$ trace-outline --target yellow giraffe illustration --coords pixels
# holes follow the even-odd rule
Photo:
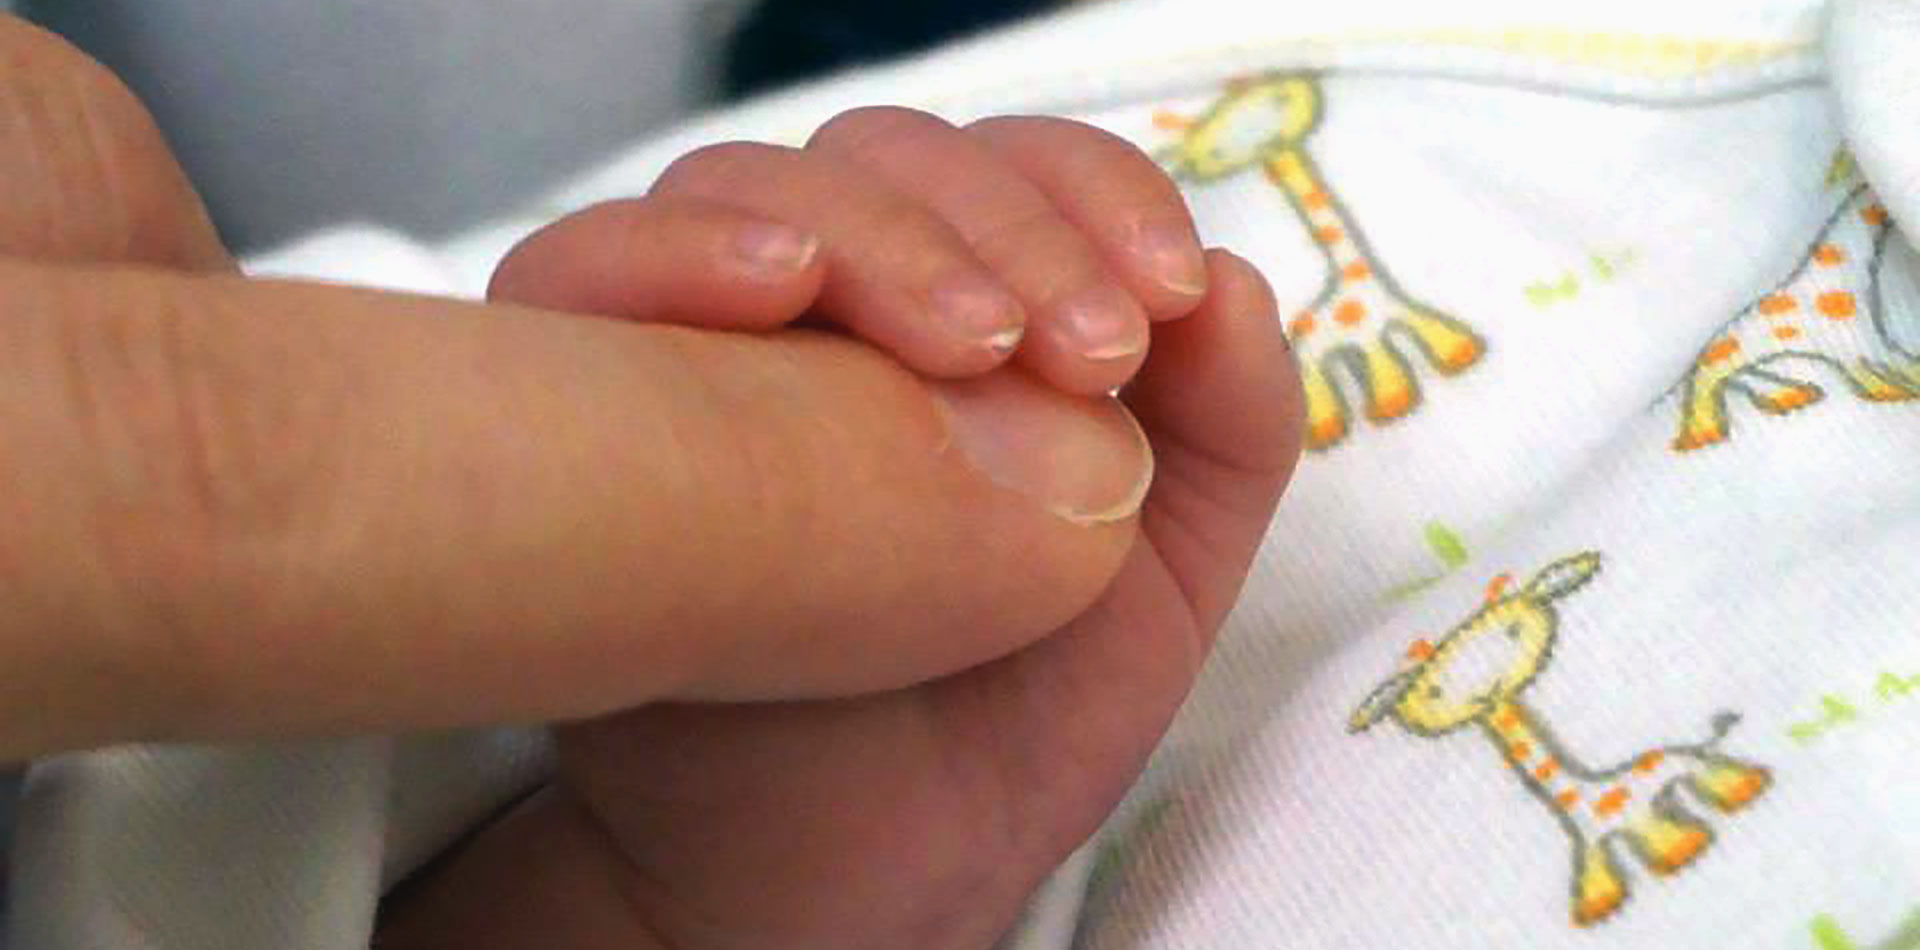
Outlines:
[[[1515,591],[1506,575],[1494,580],[1480,609],[1435,643],[1415,641],[1401,669],[1374,690],[1350,717],[1349,730],[1358,733],[1389,716],[1414,736],[1437,739],[1469,726],[1476,726],[1526,788],[1555,818],[1572,843],[1572,922],[1591,926],[1613,914],[1630,896],[1618,857],[1624,849],[1657,874],[1670,874],[1692,863],[1713,841],[1708,826],[1689,810],[1689,800],[1729,815],[1764,792],[1772,780],[1768,770],[1721,754],[1717,748],[1739,718],[1730,712],[1715,716],[1710,737],[1697,744],[1655,747],[1611,768],[1589,768],[1569,753],[1522,697],[1550,660],[1560,626],[1556,603],[1588,583],[1601,570],[1600,554],[1585,552],[1551,563]]]
[[[1789,275],[1742,309],[1701,348],[1681,383],[1680,427],[1671,444],[1676,451],[1689,452],[1726,440],[1730,433],[1729,394],[1738,394],[1763,413],[1782,416],[1816,404],[1826,395],[1807,370],[1825,366],[1865,401],[1890,402],[1920,399],[1920,357],[1905,350],[1892,335],[1882,271],[1889,241],[1894,239],[1888,212],[1866,185],[1853,185]],[[1828,181],[1835,184],[1852,177],[1852,160],[1843,152],[1834,161]]]
[[[1320,451],[1340,443],[1349,433],[1351,411],[1342,387],[1343,375],[1359,387],[1365,417],[1379,424],[1403,418],[1419,405],[1422,392],[1402,345],[1415,347],[1440,374],[1453,375],[1477,363],[1486,345],[1467,325],[1412,297],[1398,286],[1305,148],[1324,114],[1324,95],[1316,76],[1302,73],[1278,73],[1235,82],[1197,119],[1162,114],[1157,123],[1182,132],[1181,139],[1159,156],[1178,179],[1203,185],[1258,167],[1282,190],[1325,258],[1326,278],[1319,294],[1288,326],[1307,395],[1308,447]]]

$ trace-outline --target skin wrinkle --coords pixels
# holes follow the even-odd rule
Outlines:
[[[672,470],[680,475],[665,490],[672,497],[705,500],[698,490],[720,471],[742,473],[724,511],[706,511],[704,504],[671,512],[675,519],[662,536],[694,539],[689,542],[739,552],[758,551],[751,535],[770,526],[784,538],[795,516],[792,501],[808,494],[792,492],[782,476],[805,473],[806,466],[791,465],[790,446],[769,444],[764,428],[755,424],[766,403],[754,389],[778,389],[765,382],[710,372],[687,372],[681,392],[690,396],[694,407],[667,420],[662,456],[673,460]],[[744,586],[756,590],[776,589],[781,580],[778,566],[760,557],[735,559],[734,577],[752,577]],[[706,350],[685,347],[686,333],[668,327],[664,335],[680,363],[701,359]],[[680,622],[695,623],[698,617],[685,617]],[[747,537],[734,536],[745,528]]]
[[[210,271],[234,269],[186,177],[173,165],[166,143],[141,104],[112,73],[57,38],[14,20],[0,25],[6,52],[0,62],[0,171],[12,187],[4,202],[6,215],[0,218],[0,252],[33,259],[141,262]]]
[[[612,864],[627,875],[626,879],[610,881],[610,887],[619,896],[632,922],[642,937],[654,943],[652,948],[635,947],[630,950],[683,950],[652,919],[653,915],[645,896],[650,890],[670,901],[674,900],[663,882],[659,881],[623,847],[614,831],[597,812],[579,800],[574,790],[564,785],[550,786],[551,794],[558,795],[566,804],[565,813],[571,815],[585,827],[591,839],[612,856]]]
[[[121,126],[101,115],[101,97],[86,87],[99,83],[84,71],[67,76],[68,93],[72,96],[71,111],[78,115],[82,135],[63,137],[83,144],[83,154],[77,157],[64,157],[69,166],[83,170],[80,181],[96,186],[103,194],[89,198],[88,203],[99,209],[93,218],[104,231],[97,238],[98,250],[111,259],[133,259],[139,242],[135,222],[141,215],[132,190],[126,184],[129,172],[113,158],[120,152]],[[69,207],[81,207],[79,199],[61,203]],[[42,141],[62,141],[55,137]]]

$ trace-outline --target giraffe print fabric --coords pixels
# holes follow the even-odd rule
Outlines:
[[[1730,429],[1727,403],[1730,395],[1741,396],[1760,412],[1779,416],[1813,406],[1826,392],[1810,375],[1794,373],[1789,367],[1824,369],[1860,398],[1880,402],[1904,402],[1920,398],[1920,360],[1894,338],[1881,280],[1892,235],[1889,213],[1869,186],[1855,185],[1845,197],[1790,275],[1740,311],[1700,352],[1685,380],[1680,431],[1672,446],[1678,451],[1698,450],[1727,439]]]
[[[1772,783],[1768,770],[1728,756],[1717,748],[1739,716],[1729,713],[1716,714],[1712,737],[1698,743],[1648,748],[1616,766],[1597,768],[1580,763],[1522,697],[1549,660],[1559,626],[1554,605],[1599,573],[1601,556],[1587,551],[1548,565],[1516,592],[1505,593],[1512,577],[1503,574],[1489,586],[1484,605],[1437,644],[1418,639],[1408,650],[1406,666],[1376,689],[1350,718],[1350,731],[1360,732],[1389,716],[1413,735],[1436,738],[1469,726],[1479,730],[1521,783],[1547,810],[1569,836],[1572,854],[1571,920],[1582,927],[1602,922],[1618,910],[1629,894],[1611,844],[1617,839],[1650,870],[1663,875],[1683,870],[1712,841],[1708,827],[1688,811],[1698,806],[1730,814],[1747,806]]]
[[[1182,92],[1087,115],[1142,144],[1185,188],[1208,239],[1249,250],[1277,286],[1306,397],[1308,456],[1219,654],[1149,776],[1090,850],[1100,870],[1074,889],[1071,863],[1049,893],[1079,912],[1071,928],[1028,928],[1018,950],[1221,947],[1822,948],[1822,922],[1843,917],[1896,933],[1920,891],[1920,756],[1920,708],[1897,689],[1920,661],[1920,563],[1902,552],[1920,542],[1920,486],[1900,472],[1920,450],[1920,268],[1899,220],[1898,180],[1878,178],[1815,62],[1796,80],[1733,68],[1620,95],[1617,85],[1554,84],[1539,73],[1445,75],[1458,64],[1345,69],[1306,57],[1258,64]],[[1435,578],[1425,530],[1442,519],[1454,554]]]
[[[1178,178],[1203,184],[1255,167],[1283,193],[1324,261],[1324,284],[1311,302],[1288,320],[1288,332],[1297,352],[1307,403],[1307,447],[1318,452],[1344,441],[1357,413],[1378,424],[1402,419],[1418,407],[1421,391],[1408,355],[1417,351],[1432,369],[1446,376],[1462,372],[1480,360],[1486,346],[1468,326],[1402,291],[1311,157],[1306,146],[1322,115],[1325,100],[1316,77],[1305,73],[1281,73],[1231,81],[1224,93],[1200,118],[1191,121],[1169,113],[1156,114],[1156,124],[1182,133],[1181,140],[1163,152],[1163,159]],[[1358,391],[1349,398],[1342,385]]]

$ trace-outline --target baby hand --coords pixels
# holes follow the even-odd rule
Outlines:
[[[739,141],[701,149],[674,162],[645,198],[605,204],[565,219],[522,242],[497,271],[489,296],[551,308],[716,329],[770,330],[805,317],[825,319],[878,346],[915,371],[935,377],[975,376],[1013,357],[1042,381],[1069,393],[1093,394],[1113,390],[1133,376],[1147,355],[1150,321],[1170,320],[1194,311],[1207,292],[1207,271],[1190,217],[1176,188],[1144,154],[1122,139],[1080,123],[1041,117],[997,117],[957,128],[929,115],[901,108],[868,108],[842,114],[820,129],[801,150]]]
[[[1095,829],[1133,780],[1175,713],[1236,594],[1300,449],[1301,395],[1271,294],[1255,269],[1222,250],[1201,254],[1177,191],[1140,153],[1097,130],[1053,119],[995,119],[961,131],[905,110],[861,110],[831,122],[804,151],[727,144],[682,159],[648,198],[601,207],[557,224],[518,248],[496,276],[495,294],[550,307],[707,328],[769,331],[810,313],[838,323],[926,376],[984,376],[945,388],[1019,388],[1058,401],[1079,403],[992,368],[1009,358],[1008,331],[1025,333],[1015,359],[1054,387],[1091,395],[1129,382],[1122,399],[1151,445],[1158,472],[1138,517],[1105,528],[1128,532],[1124,559],[1100,596],[1064,624],[999,659],[905,688],[782,702],[666,702],[556,730],[561,772],[555,782],[483,832],[387,908],[382,947],[625,949],[980,950],[994,945],[1038,882]],[[907,641],[939,639],[923,629],[885,632]]]

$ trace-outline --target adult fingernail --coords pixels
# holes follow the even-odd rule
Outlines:
[[[1123,405],[1109,397],[1090,399],[1062,395],[1010,371],[970,379],[932,384],[948,428],[950,445],[995,484],[1029,497],[1060,518],[1081,525],[1109,524],[1137,514],[1153,478],[1153,455],[1144,433]]]
[[[1168,290],[1185,296],[1200,296],[1206,292],[1206,271],[1199,245],[1190,228],[1178,224],[1148,222],[1139,227],[1133,245],[1133,252],[1138,262],[1155,281]]]
[[[740,229],[734,238],[732,249],[737,259],[751,272],[768,277],[785,277],[800,272],[812,264],[820,248],[818,236],[785,225],[768,222],[748,225]]]
[[[949,278],[935,287],[931,294],[932,304],[943,327],[956,336],[1002,354],[1012,352],[1024,334],[1024,316],[1017,300],[991,279],[969,275]]]
[[[1097,288],[1084,293],[1061,306],[1056,315],[1057,332],[1067,348],[1088,360],[1108,361],[1136,355],[1147,347],[1148,333],[1143,314],[1127,295],[1117,289]]]

